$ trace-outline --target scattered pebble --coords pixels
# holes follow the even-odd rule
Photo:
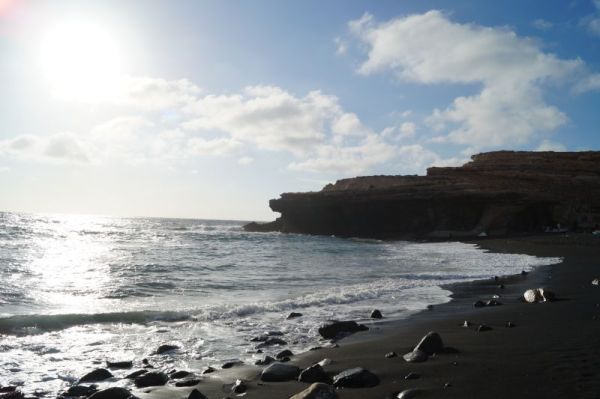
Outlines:
[[[406,380],[411,380],[418,379],[420,378],[420,374],[412,372],[410,372],[403,378]]]
[[[492,328],[484,324],[482,324],[477,327],[477,332],[483,332],[492,330]]]
[[[387,358],[394,358],[398,356],[396,352],[392,351],[385,354],[386,359]]]

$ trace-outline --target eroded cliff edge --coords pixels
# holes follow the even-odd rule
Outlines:
[[[593,229],[600,221],[600,152],[525,152],[499,151],[473,155],[472,161],[460,167],[429,167],[426,176],[368,176],[340,180],[326,186],[319,192],[297,193],[283,193],[279,199],[272,199],[269,204],[272,210],[282,214],[276,221],[264,224],[250,223],[244,227],[249,231],[268,231],[376,238],[456,238],[474,236],[484,233],[493,236],[515,233],[536,233],[557,227],[580,230]]]

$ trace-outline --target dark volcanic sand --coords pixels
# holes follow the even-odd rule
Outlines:
[[[500,252],[521,253],[543,256],[560,256],[566,258],[562,264],[542,267],[526,276],[516,276],[496,282],[492,280],[452,286],[454,301],[421,313],[407,320],[380,322],[370,330],[340,341],[340,348],[317,350],[292,358],[292,363],[304,368],[327,357],[334,362],[324,369],[332,374],[348,368],[363,367],[378,375],[382,382],[375,388],[338,390],[338,398],[359,399],[395,397],[394,393],[410,388],[419,388],[426,391],[416,397],[471,398],[600,398],[600,286],[592,286],[591,281],[600,275],[600,237],[570,235],[503,239],[489,239],[477,242],[481,247]],[[308,384],[296,382],[282,383],[261,383],[257,376],[260,368],[234,369],[216,373],[196,387],[209,398],[236,397],[223,386],[239,377],[249,380],[246,398],[286,398],[306,388]],[[406,363],[401,356],[410,350],[429,331],[438,331],[447,346],[458,349],[459,353],[437,355],[424,363]],[[520,297],[527,288],[545,287],[555,292],[560,300],[548,303],[528,304],[521,302]],[[141,397],[185,397],[191,388],[166,389],[161,387],[150,394],[135,392]],[[476,299],[489,300],[494,293],[501,295],[502,306],[473,308],[472,304]],[[491,331],[477,332],[476,328],[480,323],[492,327]],[[403,379],[411,371],[422,376],[414,380]],[[386,358],[385,354],[391,351],[398,353],[398,357]],[[469,328],[460,327],[466,319],[474,325]],[[507,320],[515,324],[514,328],[504,327]],[[502,282],[506,289],[497,288]]]

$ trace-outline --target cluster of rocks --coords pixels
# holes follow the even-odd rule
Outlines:
[[[134,367],[133,361],[121,361],[115,362],[107,361],[107,367],[93,370],[82,376],[75,384],[59,395],[59,398],[117,399],[132,399],[136,398],[129,389],[121,386],[110,387],[99,390],[96,383],[119,379],[109,370],[130,369]],[[143,388],[163,386],[169,383],[177,387],[187,387],[196,386],[201,382],[201,378],[191,372],[183,370],[156,371],[147,359],[142,359],[143,367],[126,375],[123,379],[131,381],[136,388]],[[156,356],[180,350],[179,346],[166,344],[160,346],[152,353]],[[206,399],[205,395],[195,388],[189,395],[189,399]],[[243,383],[234,385],[234,392],[243,392]],[[202,374],[216,371],[209,366]],[[16,397],[7,398],[2,397],[1,399],[20,399]]]
[[[534,289],[529,289],[523,294],[523,298],[525,302],[530,303],[543,302],[552,301],[555,299],[555,295],[553,292],[543,288],[538,288]]]

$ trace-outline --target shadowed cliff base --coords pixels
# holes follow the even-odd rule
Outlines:
[[[395,238],[414,239],[447,239],[529,233],[597,230],[600,219],[600,152],[527,152],[499,151],[473,155],[472,161],[460,167],[434,167],[427,169],[427,176],[371,176],[343,179],[328,185],[318,192],[280,194],[281,198],[271,200],[269,204],[272,210],[282,214],[276,221],[263,224],[251,223],[243,227],[248,231],[277,231],[281,232],[389,239]]]

